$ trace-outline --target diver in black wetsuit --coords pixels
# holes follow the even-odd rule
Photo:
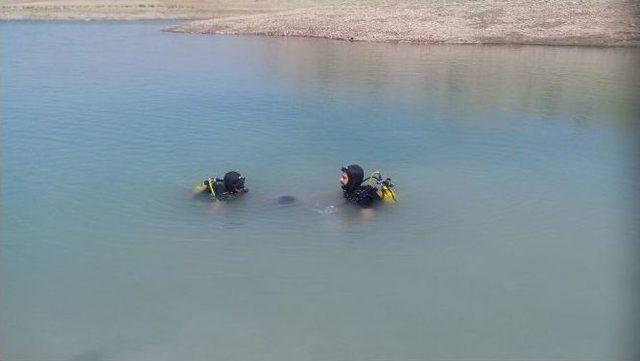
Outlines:
[[[343,197],[349,202],[360,206],[364,208],[369,208],[377,201],[381,200],[381,199],[376,188],[370,185],[362,185],[364,178],[364,173],[363,168],[356,164],[353,164],[341,169],[342,172],[339,180],[343,190]]]
[[[199,194],[210,194],[217,200],[228,200],[236,198],[249,191],[245,187],[245,177],[235,171],[230,171],[225,174],[223,179],[215,178],[208,178],[194,188],[194,191]]]

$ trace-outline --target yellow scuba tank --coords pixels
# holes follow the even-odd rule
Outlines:
[[[362,183],[362,185],[368,185],[373,187],[377,189],[377,194],[385,204],[392,204],[398,202],[397,194],[393,188],[396,186],[392,183],[390,178],[383,179],[380,171],[377,170],[372,172],[366,177]]]
[[[209,187],[201,182],[193,187],[192,189],[193,193],[197,193],[195,194],[201,193],[207,190],[208,190]]]
[[[204,181],[196,185],[192,188],[193,193],[197,194],[205,192],[211,193],[214,197],[215,195],[215,187],[212,185],[216,182],[215,181],[216,178],[209,178]]]
[[[392,204],[398,201],[397,198],[396,192],[389,186],[383,184],[378,191],[378,194],[384,203],[391,204]]]

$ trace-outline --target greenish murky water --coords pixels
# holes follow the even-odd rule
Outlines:
[[[2,24],[2,206],[0,256],[0,359],[7,360],[217,360],[630,359],[638,341],[636,309],[638,245],[637,189],[640,104],[637,100],[639,50],[562,47],[420,46],[340,42],[324,40],[226,36],[191,36],[159,32],[167,23],[72,23],[18,22]],[[372,220],[364,221],[341,202],[337,181],[340,166],[354,162],[382,170],[396,182],[401,202],[393,209],[378,209]],[[193,199],[188,191],[195,182],[233,168],[245,173],[250,194],[213,212],[209,203]],[[276,206],[274,196],[292,194],[301,200],[293,206]]]

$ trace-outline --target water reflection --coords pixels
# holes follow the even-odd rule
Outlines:
[[[161,33],[162,23],[3,23],[2,110],[2,231],[0,259],[0,349],[5,359],[296,359],[463,359],[476,358],[629,359],[635,345],[632,272],[637,262],[636,178],[639,104],[636,100],[638,49],[417,46],[253,37],[191,36]],[[397,207],[375,213],[371,221],[360,221],[355,210],[344,207],[335,177],[342,164],[361,163],[367,172],[377,167],[396,182],[401,201]],[[251,193],[213,213],[210,203],[193,199],[188,188],[205,177],[231,169],[245,173]],[[299,201],[283,208],[275,203],[279,195],[292,195]]]

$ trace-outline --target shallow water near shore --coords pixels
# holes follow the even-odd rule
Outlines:
[[[95,23],[2,22],[2,236],[0,252],[0,358],[4,360],[184,360],[630,359],[637,340],[635,311],[637,246],[637,147],[640,106],[636,99],[640,50],[560,47],[422,46],[340,42],[327,40],[231,36],[193,36],[160,32],[167,22]],[[401,203],[390,209],[380,208],[367,222],[342,203],[337,184],[340,166],[354,162],[369,170],[379,168],[396,183]],[[190,196],[191,185],[234,168],[246,174],[249,194],[214,211],[209,202]],[[276,205],[277,195],[295,195],[296,204]]]

